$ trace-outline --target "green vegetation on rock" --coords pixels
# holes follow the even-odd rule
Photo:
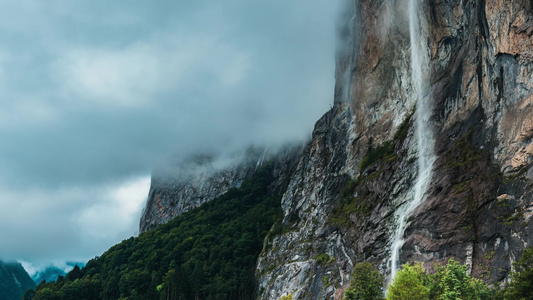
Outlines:
[[[361,199],[361,197],[354,197],[355,190],[364,182],[360,180],[361,176],[357,180],[349,179],[340,193],[340,200],[337,206],[332,211],[329,215],[328,221],[332,224],[346,228],[349,227],[351,223],[350,218],[350,214],[356,214],[358,217],[363,216],[368,216],[371,212],[371,208],[365,199]]]
[[[447,166],[448,169],[452,169],[466,166],[475,162],[483,158],[482,152],[478,151],[470,141],[472,138],[472,129],[471,129],[457,141],[455,143],[453,147],[453,151],[455,151],[455,155],[448,161]]]
[[[365,169],[378,161],[384,159],[391,159],[395,158],[394,153],[394,145],[392,142],[388,141],[375,148],[370,147],[367,153],[361,160],[359,167],[360,172],[367,170]]]
[[[373,148],[371,144],[365,156],[361,160],[359,164],[359,170],[362,174],[366,169],[368,167],[381,160],[394,161],[397,157],[394,151],[395,145],[403,143],[407,136],[410,122],[414,113],[414,109],[404,120],[397,129],[392,140],[384,142],[383,144],[375,148]]]
[[[292,295],[292,293],[285,296],[283,296],[278,300],[293,300]]]
[[[330,260],[330,258],[328,254],[324,253],[317,254],[314,258],[318,263],[322,265],[326,265]]]

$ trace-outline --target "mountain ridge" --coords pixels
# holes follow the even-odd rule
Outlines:
[[[20,263],[15,262],[7,263],[0,261],[0,299],[9,300],[21,300],[26,290],[35,288],[35,283]]]

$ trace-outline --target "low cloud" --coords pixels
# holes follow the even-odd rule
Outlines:
[[[184,92],[198,92],[202,90],[226,90],[238,86],[246,77],[252,65],[247,53],[216,36],[203,36],[180,32],[165,35],[161,34],[142,41],[116,48],[92,48],[68,49],[63,56],[54,61],[51,73],[60,80],[63,99],[78,99],[91,109],[146,107],[156,105],[171,93],[177,96]]]

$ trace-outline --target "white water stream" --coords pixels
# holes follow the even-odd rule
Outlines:
[[[419,17],[418,0],[409,0],[408,8],[409,22],[409,27],[411,46],[411,64],[412,96],[416,98],[416,105],[415,136],[418,155],[417,163],[418,167],[417,177],[415,184],[407,197],[407,201],[395,212],[395,230],[392,238],[391,261],[391,272],[390,281],[392,282],[398,269],[400,251],[404,242],[404,233],[407,226],[407,220],[410,214],[422,203],[428,182],[430,181],[432,174],[432,168],[435,157],[433,151],[434,142],[431,130],[429,124],[429,120],[431,109],[428,103],[429,99],[424,90],[425,85],[424,80],[425,76],[424,71],[427,70],[428,64],[427,46],[424,45],[425,39],[421,35],[421,23]]]

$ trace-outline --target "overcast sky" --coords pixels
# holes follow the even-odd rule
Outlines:
[[[0,0],[0,259],[22,260],[36,265],[71,260],[86,260],[100,254],[112,245],[136,233],[140,214],[149,189],[151,166],[169,156],[180,157],[199,151],[230,151],[252,144],[275,144],[285,141],[302,139],[310,135],[314,123],[329,107],[333,100],[335,36],[335,20],[339,13],[336,0],[197,0],[193,1],[81,0],[74,1]]]

